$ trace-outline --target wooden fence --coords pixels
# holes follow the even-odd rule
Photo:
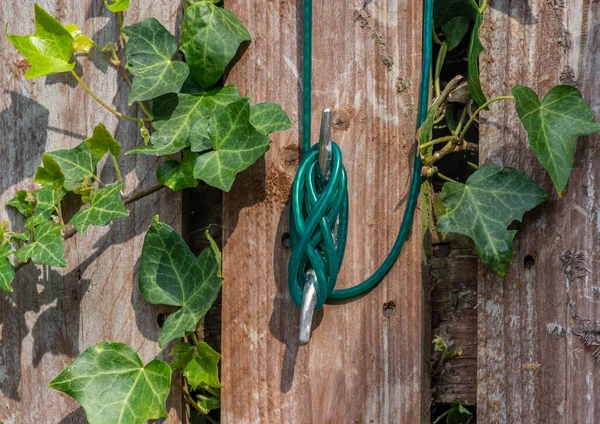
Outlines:
[[[230,424],[263,423],[421,423],[429,414],[431,401],[448,402],[454,399],[477,406],[477,423],[600,423],[600,399],[593,390],[600,385],[593,347],[583,346],[577,336],[582,320],[600,320],[598,241],[600,229],[596,183],[600,178],[598,136],[580,141],[575,170],[563,197],[526,216],[515,242],[515,256],[507,278],[500,280],[480,265],[478,276],[472,250],[461,241],[450,241],[451,254],[444,260],[430,259],[429,205],[423,201],[408,242],[395,268],[379,287],[356,301],[324,308],[316,317],[316,328],[309,346],[298,346],[299,313],[287,291],[288,202],[291,183],[300,158],[300,126],[302,2],[291,0],[260,2],[225,0],[225,6],[240,16],[255,40],[226,79],[256,101],[280,102],[294,123],[293,129],[275,137],[267,156],[241,175],[223,201],[224,275],[222,322],[222,422]],[[372,273],[391,249],[404,209],[412,156],[420,68],[422,0],[314,0],[314,122],[324,106],[335,108],[333,139],[341,146],[350,179],[350,228],[345,261],[339,279],[341,287],[357,283]],[[131,344],[146,362],[159,354],[157,315],[168,310],[145,303],[135,283],[143,235],[153,214],[181,231],[182,225],[181,196],[164,191],[133,206],[130,217],[107,228],[92,228],[66,242],[69,266],[65,271],[27,265],[14,283],[15,293],[0,293],[0,421],[6,423],[82,423],[85,415],[73,400],[45,386],[63,367],[86,348],[108,338]],[[512,85],[525,84],[542,94],[557,83],[575,84],[597,113],[600,106],[600,2],[589,0],[489,0],[483,35],[484,51],[481,62],[484,89],[489,96],[508,93]],[[117,121],[97,105],[67,76],[27,81],[22,78],[25,63],[4,37],[0,37],[2,64],[0,102],[0,204],[5,204],[20,189],[29,187],[44,150],[73,147],[87,137],[97,122],[104,122],[128,149],[139,132],[136,124]],[[535,160],[512,105],[496,103],[480,124],[480,161],[520,167],[552,194],[551,183]],[[118,24],[100,0],[37,0],[64,23],[75,23],[102,45],[118,37]],[[432,325],[452,334],[466,354],[431,393],[429,361]],[[116,72],[92,54],[91,60],[80,60],[84,81],[121,110],[127,110],[126,93],[114,97],[115,86],[124,87]],[[175,32],[182,11],[179,2],[132,0],[127,20],[156,17]],[[152,186],[157,163],[153,157],[129,156],[122,162],[128,190]],[[9,23],[9,32],[25,33],[33,28],[33,0],[0,3],[0,21]],[[476,307],[461,321],[440,313],[453,286],[478,290]],[[170,423],[186,422],[181,399],[176,395],[169,397]],[[561,338],[550,334],[546,325],[555,323],[573,330]],[[431,274],[441,281],[431,294],[441,301],[430,301]],[[17,222],[17,216],[0,209],[0,217]],[[102,171],[112,179],[110,164]]]

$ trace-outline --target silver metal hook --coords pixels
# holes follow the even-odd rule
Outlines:
[[[317,299],[316,285],[317,281],[316,273],[310,268],[305,275],[305,282],[303,290],[303,296],[301,309],[299,341],[301,345],[305,345],[310,341],[312,330],[312,321]],[[322,115],[319,141],[318,154],[319,168],[321,180],[321,184],[324,188],[331,176],[332,168],[332,152],[331,141],[332,111],[329,107],[323,110]]]

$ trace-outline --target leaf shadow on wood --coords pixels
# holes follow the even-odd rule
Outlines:
[[[85,422],[86,422],[85,413],[82,407],[80,407],[66,416],[61,419],[58,423],[59,424],[79,424]]]
[[[532,25],[537,23],[537,20],[533,13],[528,0],[490,0],[488,4],[489,7],[503,13],[516,20],[521,24],[526,25]]]

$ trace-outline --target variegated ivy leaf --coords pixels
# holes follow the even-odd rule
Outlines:
[[[0,289],[5,291],[12,292],[13,290],[11,283],[14,280],[15,274],[14,266],[12,264],[8,256],[12,253],[12,248],[10,244],[2,244],[2,240],[0,238]]]
[[[34,196],[31,192],[24,190],[19,190],[14,198],[7,202],[7,206],[10,206],[18,210],[20,213],[26,217],[30,217],[34,214],[36,205],[36,200]]]
[[[16,252],[16,257],[22,262],[27,262],[30,258],[35,264],[64,267],[68,266],[64,257],[64,249],[62,231],[63,225],[56,225],[51,221],[45,221],[35,227],[34,234],[34,241],[24,246]]]
[[[104,226],[115,220],[129,215],[122,201],[121,194],[124,184],[114,184],[102,188],[92,192],[90,206],[83,208],[73,216],[70,222],[78,232],[83,233],[91,225],[100,226]]]
[[[222,388],[219,380],[218,369],[218,362],[220,361],[221,355],[210,347],[207,343],[203,342],[194,347],[188,343],[183,342],[176,345],[173,349],[170,355],[174,357],[171,364],[173,370],[181,368],[184,376],[186,377],[192,389],[198,388],[201,384],[215,388]]]
[[[92,179],[95,175],[96,169],[99,159],[94,156],[86,143],[83,142],[75,148],[62,150],[45,153],[44,156],[48,156],[55,160],[59,165],[65,177],[64,186],[68,191],[72,191],[78,186],[83,183],[85,178]]]
[[[202,145],[207,140],[203,125],[218,110],[226,107],[233,102],[243,99],[233,85],[204,92],[195,90],[192,94],[184,93],[167,95],[155,100],[153,104],[154,119],[152,124],[155,131],[151,137],[151,145],[140,147],[127,152],[126,155],[135,153],[157,155],[163,156],[176,153],[188,147]],[[209,141],[207,147],[201,150],[212,148]]]
[[[183,152],[183,158],[181,162],[176,160],[168,160],[157,169],[157,180],[164,185],[170,188],[174,191],[180,191],[187,188],[193,188],[197,186],[198,182],[193,175],[193,170],[198,154],[190,151],[189,149]]]
[[[117,158],[120,156],[121,146],[114,138],[110,132],[108,131],[103,123],[99,123],[94,129],[92,137],[88,138],[84,142],[95,158],[99,160],[108,152],[114,157]]]
[[[188,332],[194,332],[198,321],[203,317],[215,300],[220,289],[222,280],[217,274],[217,261],[211,248],[205,249],[197,258],[190,250],[180,235],[172,228],[166,224],[154,221],[151,225],[145,237],[142,253],[139,280],[140,289],[145,299],[152,304],[162,304],[182,307],[178,311],[170,315],[166,320],[159,338],[159,345],[163,347],[172,340],[182,337]]]
[[[231,12],[216,5],[214,0],[186,0],[184,6],[184,16],[182,26],[182,37],[181,50],[184,54],[187,62],[190,67],[191,74],[201,87],[205,89],[212,88],[222,76],[225,70],[236,54],[242,42],[251,40],[251,36],[238,18]]]
[[[33,226],[39,225],[45,221],[49,220],[52,215],[56,213],[57,207],[66,194],[66,190],[62,189],[56,190],[49,186],[48,187],[44,187],[33,192],[36,202],[34,214],[30,219]]]
[[[65,178],[63,173],[59,165],[52,157],[43,154],[42,160],[43,166],[38,167],[33,181],[42,186],[49,186],[56,190],[62,189]]]
[[[549,173],[557,191],[560,197],[566,186],[572,170],[577,142],[577,136],[594,134],[600,130],[600,123],[595,122],[594,113],[575,87],[564,85],[560,85],[550,89],[541,103],[535,92],[528,87],[517,86],[512,89],[512,93],[515,98],[517,112],[528,134],[528,140],[538,159]]]
[[[123,33],[129,37],[126,48],[127,62],[126,68],[134,75],[133,83],[128,100],[130,105],[137,101],[151,100],[165,94],[179,92],[189,73],[189,68],[187,64],[172,58],[177,51],[177,42],[174,36],[157,20],[153,18],[148,18],[136,24],[123,28]]]
[[[271,103],[261,103],[251,107],[250,122],[258,131],[266,135],[270,134],[273,132],[284,131],[291,128],[292,124],[287,114],[283,110],[280,105]]]
[[[107,9],[115,13],[122,12],[128,9],[130,4],[130,0],[105,0],[105,5]]]
[[[89,54],[94,45],[94,43],[90,38],[83,34],[81,30],[74,24],[65,25],[65,29],[69,32],[73,39],[73,51],[77,52],[79,51],[85,54]]]
[[[250,122],[250,106],[247,99],[243,99],[229,105],[226,109],[218,110],[211,119],[207,134],[214,150],[203,154],[197,159],[194,171],[194,177],[203,181],[210,185],[225,191],[229,191],[237,174],[250,166],[268,150],[270,141],[268,137],[256,129]]]
[[[463,234],[471,238],[474,242],[479,257],[501,277],[506,275],[513,251],[512,245],[516,231],[506,229],[514,220],[522,220],[524,213],[534,208],[547,199],[546,195],[537,184],[519,170],[512,168],[505,168],[495,165],[488,165],[481,168],[470,176],[466,184],[451,182],[443,184],[442,199],[446,212],[440,217],[437,227],[438,231]]]
[[[27,60],[32,65],[26,72],[24,78],[31,79],[47,75],[71,71],[76,64],[70,62],[73,49],[73,39],[69,32],[57,20],[36,4],[34,4],[35,14],[36,30],[33,35],[20,36],[16,35],[7,35],[8,39],[13,45]]]
[[[89,348],[80,355],[69,365],[50,383],[49,387],[63,392],[77,400],[83,407],[89,424],[142,424],[168,415],[165,404],[170,389],[171,369],[165,362],[155,359],[144,365],[137,353],[130,347],[123,343],[104,341],[97,345]]]

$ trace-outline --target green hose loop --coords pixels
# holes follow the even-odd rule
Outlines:
[[[342,163],[342,154],[337,144],[332,143],[333,165],[330,179],[323,188],[319,182],[318,155],[317,144],[311,148],[311,93],[312,63],[312,0],[304,0],[303,116],[303,136],[302,145],[304,157],[299,167],[292,189],[290,225],[292,251],[288,269],[288,283],[291,296],[296,305],[301,306],[306,272],[310,269],[314,270],[317,277],[316,289],[317,293],[317,301],[315,309],[320,309],[325,302],[346,300],[362,295],[377,286],[388,273],[398,258],[411,229],[420,190],[422,164],[418,149],[415,155],[411,183],[406,208],[398,236],[388,256],[374,274],[362,283],[350,288],[334,290],[338,272],[342,264],[346,244],[348,221],[348,206],[347,175]],[[423,42],[422,65],[418,124],[419,128],[426,117],[428,108],[432,57],[433,13],[433,0],[424,0],[423,23]]]

